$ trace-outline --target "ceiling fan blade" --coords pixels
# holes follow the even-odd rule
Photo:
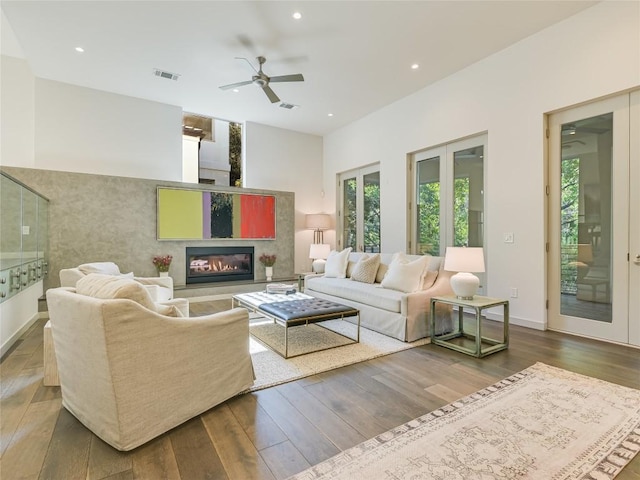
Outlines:
[[[245,60],[252,70],[257,74],[258,72],[248,59],[244,57],[233,57],[237,60]]]
[[[265,86],[264,88],[263,86],[263,90],[271,102],[271,103],[275,103],[280,101],[279,97],[275,94],[275,93],[269,86]]]
[[[253,83],[253,80],[249,80],[247,81],[239,82],[237,83],[220,86],[219,88],[223,90],[226,90],[242,86],[247,85]]]
[[[304,81],[304,78],[302,74],[293,74],[291,75],[284,75],[280,76],[270,77],[270,82],[289,82]]]

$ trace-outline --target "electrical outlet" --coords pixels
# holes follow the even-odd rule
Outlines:
[[[513,298],[517,298],[518,296],[518,289],[514,287],[511,288],[510,297]]]
[[[504,243],[514,243],[514,234],[511,232],[509,232],[504,234]]]

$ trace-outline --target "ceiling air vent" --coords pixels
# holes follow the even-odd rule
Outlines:
[[[291,110],[294,109],[299,108],[299,106],[294,104],[286,103],[285,104],[284,102],[279,105],[282,109],[283,108]]]
[[[176,81],[177,81],[180,76],[179,74],[169,72],[158,69],[154,69],[153,71],[155,76]]]

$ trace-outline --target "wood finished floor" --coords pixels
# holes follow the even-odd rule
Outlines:
[[[526,368],[538,361],[634,388],[640,388],[640,350],[552,332],[543,332],[512,326],[509,349],[479,360],[432,344],[412,349],[231,399],[131,452],[118,452],[96,437],[62,407],[59,387],[43,387],[43,320],[30,328],[0,364],[1,395],[0,414],[0,476],[3,480],[24,479],[72,480],[77,479],[187,479],[283,479],[378,434]],[[219,301],[192,304],[192,314],[200,315],[226,308],[228,304]],[[620,480],[640,479],[640,458],[640,454],[616,478]]]

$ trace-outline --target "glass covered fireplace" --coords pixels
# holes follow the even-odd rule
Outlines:
[[[186,284],[217,282],[242,281],[254,280],[254,247],[244,246],[227,246],[223,247],[186,247]]]

